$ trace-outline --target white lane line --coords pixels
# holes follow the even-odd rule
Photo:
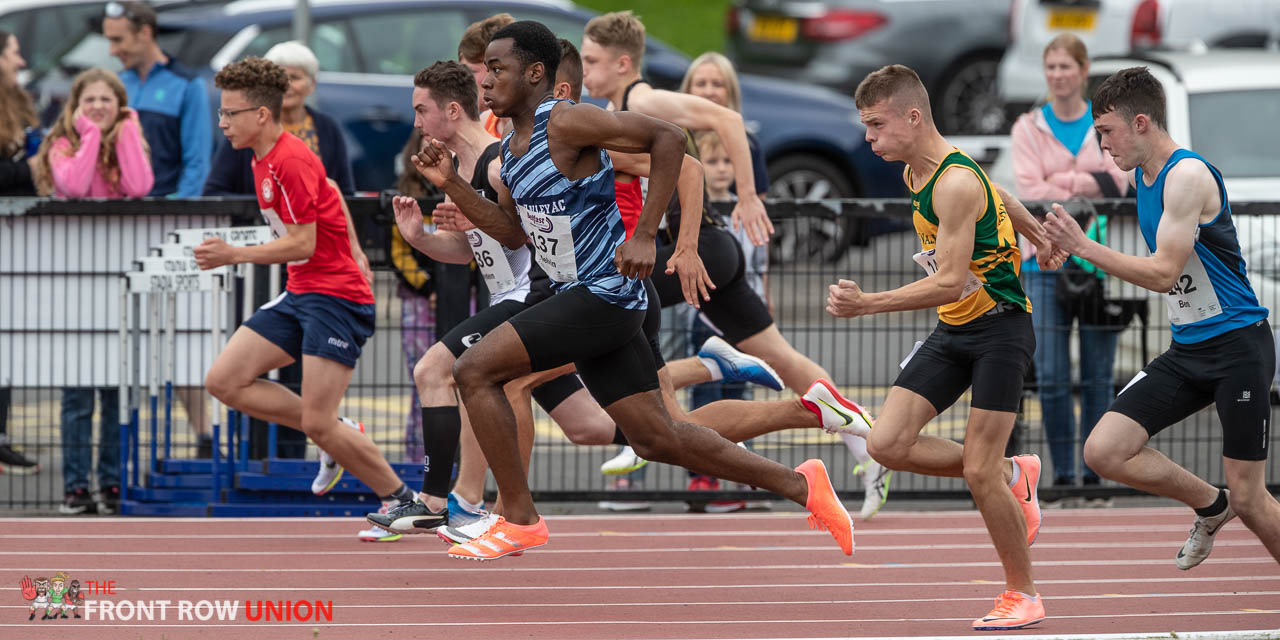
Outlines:
[[[23,555],[82,556],[294,556],[376,556],[421,555],[423,550],[388,550],[276,551],[121,551],[113,550],[91,551],[76,550],[60,551],[15,551]],[[824,540],[822,544],[806,545],[720,545],[700,547],[643,547],[608,549],[542,549],[538,554],[619,554],[739,552],[830,551],[831,545]],[[988,542],[981,544],[945,544],[859,545],[858,551],[895,551],[990,550],[992,545]],[[1153,542],[1097,543],[1089,545],[1093,552],[1111,549],[1169,549],[1171,543],[1166,541]],[[1239,540],[1218,540],[1214,547],[1262,547],[1261,541],[1250,538]],[[1079,549],[1079,543],[1039,543],[1035,549]],[[827,538],[827,534],[822,533],[822,538]]]
[[[501,566],[488,567],[477,570],[501,573],[584,572],[623,572],[630,573],[650,571],[746,571],[888,569],[945,568],[987,568],[1003,566],[998,562],[925,563],[861,563],[848,562],[836,564],[738,565],[729,566],[717,565],[686,565],[619,567],[615,566],[593,567],[538,567],[532,568]],[[373,572],[457,573],[459,569],[476,568],[477,565],[455,562],[449,567],[409,567],[389,568],[383,567],[341,568],[290,568],[268,567],[246,568],[222,568],[192,567],[170,568],[60,567],[63,572],[78,571],[157,573],[278,573]],[[1048,560],[1034,562],[1037,567],[1149,566],[1173,564],[1169,559],[1144,559],[1140,560]],[[1274,557],[1215,558],[1213,564],[1219,566],[1243,564],[1275,564]],[[0,567],[0,571],[47,571],[48,568]]]
[[[727,601],[618,602],[501,603],[503,607],[514,608],[581,607],[591,608],[636,607],[734,606],[789,605],[848,605],[946,603],[989,602],[991,597],[932,598],[854,599]],[[1225,591],[1223,592],[1136,594],[1093,594],[1058,596],[1045,596],[1047,601],[1055,602],[1069,600],[1138,600],[1189,597],[1264,596],[1280,595],[1280,591],[1265,591],[1245,592]],[[356,604],[352,605],[334,604],[334,609],[371,608],[401,608],[454,609],[462,605],[455,603],[434,604],[414,603],[410,604]],[[29,610],[29,605],[0,605],[0,609],[16,609]],[[1241,609],[1240,611],[1259,612],[1264,610]]]

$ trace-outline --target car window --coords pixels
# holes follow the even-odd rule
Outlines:
[[[32,73],[40,74],[57,63],[56,56],[89,30],[89,19],[102,12],[100,5],[92,4],[45,8],[38,10],[15,12],[0,19],[0,29],[19,34],[21,51]]]
[[[309,45],[318,60],[320,71],[351,72],[359,71],[355,55],[350,43],[350,38],[346,23],[339,21],[329,21],[317,24],[312,30]],[[273,45],[293,39],[292,26],[287,24],[262,30],[240,53],[238,58],[255,57],[263,57]]]
[[[459,10],[434,9],[430,10],[418,10],[408,13],[385,13],[353,17],[351,21],[356,43],[369,73],[400,75],[412,75],[437,60],[454,60],[457,56],[457,46],[468,24],[466,16]]]
[[[1202,155],[1227,178],[1280,177],[1280,155],[1275,152],[1280,146],[1280,126],[1241,126],[1239,119],[1224,114],[1248,114],[1251,121],[1261,123],[1280,121],[1280,89],[1217,92],[1192,94],[1189,101],[1191,145],[1196,152]]]
[[[110,44],[101,33],[89,32],[71,50],[62,57],[61,64],[74,69],[85,69],[97,66],[103,67],[117,73],[121,72],[122,66],[117,59],[109,54]]]

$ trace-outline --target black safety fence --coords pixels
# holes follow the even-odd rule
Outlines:
[[[239,428],[229,451],[225,431],[233,423],[201,387],[220,341],[281,287],[276,267],[238,268],[221,278],[222,298],[199,286],[122,298],[123,274],[143,268],[134,261],[160,252],[178,230],[261,226],[256,200],[231,199],[88,201],[0,198],[0,443],[39,466],[7,458],[0,467],[0,505],[27,510],[53,509],[71,489],[146,484],[145,470],[156,461],[232,456],[241,459],[316,459],[316,449],[294,431],[256,423]],[[907,200],[859,200],[767,203],[777,231],[768,248],[767,299],[777,327],[792,346],[822,367],[845,395],[878,413],[903,361],[938,322],[935,311],[925,310],[849,319],[833,318],[823,310],[829,284],[852,279],[865,291],[883,291],[909,283],[924,274],[911,257],[920,250]],[[1164,297],[1106,277],[1099,292],[1086,293],[1097,305],[1073,315],[1092,318],[1067,334],[1048,320],[1039,325],[1041,344],[1052,331],[1063,361],[1028,377],[1010,452],[1038,453],[1045,462],[1041,496],[1101,497],[1135,493],[1108,481],[1090,482],[1079,451],[1090,426],[1084,412],[1101,412],[1112,397],[1171,341]],[[395,225],[387,195],[347,200],[363,246],[375,269],[376,333],[365,346],[341,411],[362,423],[390,462],[420,465],[422,452],[411,366],[436,338],[439,316],[470,310],[474,274],[412,260],[436,280],[435,288],[415,286],[393,267]],[[551,420],[535,407],[536,437],[529,483],[539,500],[594,501],[612,497],[599,466],[617,453],[617,446],[580,446],[570,443]],[[1263,307],[1280,305],[1280,202],[1236,202],[1231,206],[1249,275]],[[754,451],[792,467],[813,456],[825,459],[837,489],[853,498],[862,492],[854,458],[839,438],[805,424],[751,441]],[[1223,483],[1221,423],[1212,408],[1197,413],[1155,437],[1151,445],[1211,483]],[[1124,253],[1146,255],[1131,199],[1072,203],[1072,209],[1106,217],[1106,244]],[[693,355],[707,331],[683,302],[664,311],[663,342],[668,361]],[[634,499],[677,500],[692,498],[687,471],[650,464],[632,482]],[[895,499],[967,496],[963,481],[900,473],[891,480]],[[1024,270],[1023,279],[1034,306],[1062,307],[1081,292],[1056,276]],[[924,433],[963,442],[969,407],[968,393],[924,428]],[[745,398],[763,401],[794,398],[793,392],[752,387]],[[754,489],[728,484],[725,497],[762,497]],[[270,377],[297,388],[300,373],[283,369]],[[119,447],[142,452],[121,470]],[[1269,467],[1267,485],[1280,488],[1280,471]],[[686,388],[679,395],[688,407],[693,393]],[[225,434],[212,446],[215,425]],[[1028,203],[1037,214],[1045,203]]]

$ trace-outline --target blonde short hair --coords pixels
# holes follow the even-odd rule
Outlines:
[[[633,67],[639,69],[643,59],[645,44],[645,27],[630,10],[599,15],[588,22],[583,34],[603,47],[617,50],[630,57]]]
[[[916,72],[908,67],[898,64],[886,66],[867,75],[858,86],[855,92],[855,104],[858,109],[865,109],[883,101],[893,99],[903,106],[918,108],[925,117],[931,119],[931,111],[928,93]]]
[[[694,59],[687,69],[681,84],[680,91],[684,93],[690,93],[694,71],[703,65],[710,64],[716,67],[720,72],[725,81],[728,104],[727,106],[735,111],[741,112],[741,92],[737,73],[729,59],[719,52],[705,52]]]

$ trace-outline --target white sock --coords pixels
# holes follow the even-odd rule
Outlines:
[[[864,464],[871,459],[867,449],[866,440],[861,437],[846,433],[841,433],[840,436],[858,464]]]
[[[698,356],[698,360],[706,367],[709,372],[711,377],[711,381],[719,381],[723,379],[723,374],[717,362],[713,359],[708,357]]]
[[[1009,487],[1013,487],[1016,486],[1020,478],[1020,466],[1018,465],[1010,459],[1012,467],[1012,478],[1009,483]]]
[[[453,494],[460,506],[466,510],[474,512],[483,510],[483,499],[479,505],[468,501],[460,495],[455,492]]]

